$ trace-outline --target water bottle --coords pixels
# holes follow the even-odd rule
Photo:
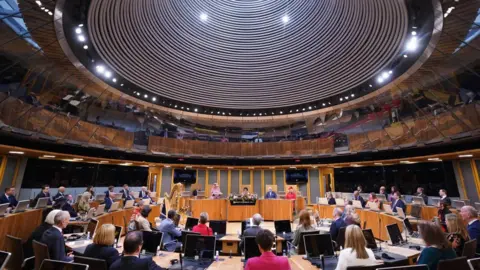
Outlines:
[[[87,235],[87,240],[90,240],[90,232],[88,230]]]
[[[146,254],[146,250],[143,249],[141,253],[143,255],[145,255]]]
[[[214,234],[215,238],[217,236],[217,232],[215,232]]]
[[[218,263],[219,259],[219,252],[217,249],[215,257],[215,261],[217,261]]]
[[[286,251],[287,250],[283,249],[283,257],[286,257]]]
[[[160,256],[161,255],[160,244],[157,248],[157,254],[156,252],[157,256]]]
[[[119,240],[115,239],[114,246],[116,248],[118,248],[118,241]]]

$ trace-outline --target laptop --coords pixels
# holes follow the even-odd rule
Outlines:
[[[86,235],[89,231],[90,232],[90,236],[93,240],[93,237],[98,225],[98,221],[95,219],[91,219],[88,224],[85,232]]]
[[[399,218],[404,219],[406,218],[406,216],[402,208],[400,207],[396,207],[397,213]]]
[[[385,202],[386,200],[386,196],[383,194],[376,194],[377,199],[380,201]]]
[[[371,229],[363,229],[363,234],[367,244],[367,248],[373,249],[372,250],[372,251],[376,251],[378,247],[377,246],[375,238]]]
[[[151,199],[149,198],[145,199],[142,199],[143,203],[143,205],[150,205],[151,201]]]
[[[96,209],[92,207],[92,209],[91,207],[87,213],[87,220],[89,220],[93,217],[96,210]]]
[[[212,230],[213,232],[217,234],[217,238],[220,238],[226,235],[227,221],[220,221],[210,220],[209,222],[209,226]]]
[[[119,202],[115,202],[111,205],[111,209],[110,207],[109,212],[113,212],[118,210],[119,206]]]
[[[345,202],[344,199],[340,198],[337,198],[336,201],[336,205],[339,206],[345,206]]]
[[[36,204],[34,208],[35,209],[39,209],[46,208],[49,200],[51,198],[47,197],[43,197],[45,198],[40,198],[38,199]]]
[[[440,203],[441,199],[442,198],[437,198],[439,197],[435,198],[431,198],[432,204],[430,205],[436,206]]]
[[[194,259],[197,255],[200,261],[204,261],[213,262],[215,254],[215,250],[216,240],[214,236],[209,236],[193,235],[191,234],[186,236],[185,252],[184,257],[187,259]]]
[[[412,196],[412,204],[421,205],[421,206],[425,206],[425,202],[423,198],[419,196]]]
[[[391,224],[386,226],[389,237],[392,243],[392,245],[400,245],[404,243],[404,241],[397,223],[393,224]]]
[[[200,235],[200,233],[189,231],[181,231],[181,238],[180,238],[182,245],[182,252],[185,252],[187,236],[192,235]]]
[[[27,209],[30,203],[29,200],[21,200],[23,201],[19,201],[16,208],[14,209],[12,213],[16,213],[23,212]]]
[[[415,204],[411,205],[411,208],[410,215],[415,218],[420,219],[421,219],[422,213],[421,215],[422,207],[420,205],[416,205]]]
[[[281,237],[288,241],[292,239],[292,233],[290,220],[276,220],[278,221],[274,221],[274,223],[276,235]]]
[[[127,200],[125,203],[124,209],[128,209],[133,208],[134,204],[135,201],[133,200]]]
[[[98,194],[96,195],[95,196],[95,201],[99,202],[103,202],[105,199],[105,194]]]
[[[304,235],[304,244],[305,252],[307,256],[307,259],[317,259],[323,256],[334,256],[334,249],[332,240],[330,234],[315,234],[313,235]]]
[[[464,206],[466,205],[465,201],[459,200],[454,200],[452,201],[452,205],[455,209],[459,210]]]
[[[99,216],[105,213],[105,204],[100,204],[97,208],[94,215],[95,217],[98,216]],[[113,205],[112,203],[112,207],[113,209]]]
[[[386,214],[391,215],[395,215],[395,214],[392,209],[391,207],[392,206],[388,204],[384,204],[383,207]]]
[[[412,238],[419,238],[419,233],[415,231],[414,230],[408,218],[405,218],[403,221],[403,222],[408,233]]]
[[[121,200],[123,195],[121,194],[123,193],[116,193],[115,195],[115,199],[113,200]]]
[[[9,203],[4,203],[6,204],[0,204],[0,217],[4,217],[7,213],[6,214],[8,207],[9,209]],[[1,267],[0,269],[2,269]]]
[[[353,207],[357,209],[363,209],[363,207],[360,201],[358,200],[353,200],[352,203]]]
[[[192,230],[194,226],[198,225],[199,221],[199,219],[191,217],[187,217],[187,219],[185,225],[185,230],[191,231]]]
[[[368,203],[369,208],[372,212],[373,211],[379,212],[380,210],[377,203],[373,202],[369,202],[371,203]]]
[[[319,204],[324,205],[328,205],[328,199],[323,197],[320,197],[319,200]]]

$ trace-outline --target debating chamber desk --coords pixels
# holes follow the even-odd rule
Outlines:
[[[208,212],[210,221],[212,220],[242,221],[252,217],[255,213],[260,213],[264,219],[269,221],[284,220],[293,220],[292,209],[292,200],[276,199],[260,199],[256,201],[255,205],[232,205],[228,199],[191,199],[189,200],[192,217],[199,218],[201,212]]]

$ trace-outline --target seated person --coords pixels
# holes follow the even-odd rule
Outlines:
[[[346,227],[347,226],[343,218],[342,219],[343,212],[341,208],[336,207],[333,212],[333,217],[334,221],[332,223],[330,227],[330,231],[329,231],[332,238],[332,240],[336,241],[340,228]]]
[[[275,199],[277,198],[277,194],[272,190],[272,187],[270,187],[269,186],[268,191],[265,196],[265,199]]]
[[[181,231],[176,227],[174,219],[176,215],[176,214],[175,210],[169,210],[167,216],[167,218],[163,220],[160,224],[157,229],[161,232],[163,233],[163,242],[164,248],[168,251],[174,251],[178,248],[180,247],[181,243],[180,243],[175,239],[181,237]]]
[[[467,229],[469,236],[470,239],[476,239],[477,241],[477,246],[476,253],[480,253],[480,222],[478,219],[478,213],[476,209],[474,207],[470,206],[463,206],[460,211],[460,214],[465,224],[467,224]]]
[[[105,260],[107,264],[107,267],[110,267],[113,262],[120,258],[119,252],[113,246],[115,242],[115,226],[111,224],[103,224],[100,228],[95,231],[95,234],[93,239],[93,243],[88,245],[85,250],[83,256],[86,257],[98,259]]]
[[[360,201],[362,207],[364,208],[366,203],[365,203],[364,199],[360,196],[360,194],[358,190],[355,190],[353,193],[353,200],[357,200]]]
[[[18,202],[15,197],[15,188],[13,187],[8,187],[6,188],[5,189],[5,193],[1,196],[0,197],[0,204],[4,204],[8,203],[9,204],[8,208],[9,207],[13,208],[17,206]]]
[[[392,205],[391,207],[393,212],[397,212],[397,207],[398,207],[402,208],[404,212],[406,211],[406,207],[405,203],[401,199],[401,195],[399,191],[395,191],[397,192],[394,192],[392,197],[393,199]]]
[[[333,196],[332,192],[327,192],[326,196],[328,201],[328,204],[331,205],[336,205],[336,201],[334,197]]]
[[[275,240],[273,233],[267,230],[260,229],[256,235],[255,240],[258,246],[261,256],[248,259],[247,264],[246,262],[245,270],[256,270],[273,269],[290,270],[291,268],[289,264],[288,258],[284,257],[277,256],[271,252],[272,247]]]
[[[210,198],[213,199],[217,199],[221,197],[222,196],[222,192],[221,192],[220,188],[217,183],[214,183],[210,193],[211,194]]]
[[[86,189],[86,191],[84,191],[90,193],[90,199],[94,199],[95,195],[94,187],[91,185],[89,185]]]
[[[386,190],[385,186],[381,186],[379,190],[379,194],[384,195],[386,196],[387,194],[386,195]]]
[[[380,206],[381,202],[380,201],[377,197],[375,193],[372,192],[371,194],[370,192],[369,199],[366,205],[367,207],[371,208],[370,204],[375,204],[379,210],[380,208],[381,210]]]
[[[199,233],[204,236],[212,236],[213,234],[213,230],[209,227],[206,225],[208,221],[208,213],[204,212],[202,212],[201,214],[200,212],[199,224],[193,227],[192,231],[195,232]]]
[[[47,185],[43,185],[41,189],[41,191],[35,198],[33,202],[34,207],[37,203],[38,199],[43,198],[49,198],[47,203],[48,205],[52,205],[51,197],[49,191],[49,186]]]
[[[299,223],[295,231],[294,231],[292,244],[295,246],[298,246],[300,242],[300,238],[302,233],[304,232],[313,231],[315,230],[315,226],[314,228],[311,223],[310,215],[307,210],[302,210],[299,215]]]
[[[45,231],[41,239],[41,242],[47,245],[50,257],[50,259],[55,260],[64,261],[68,262],[73,260],[73,258],[66,255],[65,246],[65,242],[63,236],[62,230],[67,227],[70,219],[70,214],[66,211],[60,211],[55,215],[54,220],[54,225],[50,228]]]
[[[394,198],[393,197],[395,192],[400,190],[397,188],[399,187],[393,186],[391,188],[391,192],[388,196],[387,200],[392,203],[394,202]]]
[[[128,233],[125,237],[124,243],[123,245],[124,249],[123,256],[122,256],[114,262],[111,265],[109,269],[112,270],[162,270],[163,268],[159,267],[152,259],[152,257],[143,258],[139,258],[143,243],[143,236],[141,232],[137,231],[133,231]]]
[[[345,236],[345,247],[340,253],[336,270],[345,270],[349,267],[356,266],[365,266],[374,264],[377,262],[374,254],[372,250],[366,247],[366,241],[364,237],[363,233],[360,227],[356,225],[350,225],[346,227]]]
[[[423,199],[426,206],[428,203],[428,196],[424,194],[424,189],[423,187],[419,187],[418,186],[417,191],[414,195],[415,196],[424,198]]]
[[[105,197],[105,208],[103,208],[107,211],[109,210],[114,202],[115,197],[115,193],[113,192],[108,192],[109,196]]]
[[[52,208],[47,208],[43,210],[42,217],[43,215],[42,220],[44,220],[44,222],[35,229],[30,236],[23,246],[24,254],[25,258],[26,258],[34,256],[33,248],[32,244],[34,240],[40,243],[44,232],[48,229],[51,228],[54,223],[54,216],[62,210],[55,210]]]
[[[139,191],[139,196],[137,197],[141,199],[150,198],[149,196],[148,198],[148,192],[147,187],[143,186],[141,188],[141,191]]]
[[[107,191],[105,191],[105,198],[106,198],[110,197],[110,193],[114,193],[114,186],[109,186]]]
[[[90,209],[90,204],[89,202],[91,195],[89,192],[84,192],[80,198],[79,203],[78,201],[77,209],[78,213],[83,214],[87,214]]]
[[[420,221],[417,226],[422,239],[425,243],[426,247],[422,251],[418,259],[417,264],[424,264],[428,265],[429,269],[437,269],[438,262],[441,260],[445,260],[452,259],[456,258],[456,254],[454,250],[450,247],[442,230],[441,227],[434,223]]]
[[[53,200],[54,202],[61,198],[65,198],[65,187],[61,186],[58,189],[57,195],[53,196]]]
[[[68,203],[66,197],[58,197],[54,202],[53,208],[69,212],[70,216],[73,217],[77,217],[77,214],[73,207]]]
[[[344,216],[344,220],[346,225],[352,225],[352,224],[360,226],[361,221],[359,215],[355,212],[355,208],[353,207],[354,206],[349,204],[345,206]]]
[[[139,228],[137,228],[138,230],[145,231],[152,231],[150,223],[148,220],[148,216],[151,211],[151,210],[150,206],[146,205],[148,206],[144,206],[139,215],[137,215],[136,220],[138,224]]]
[[[250,196],[249,189],[246,187],[244,187],[241,195],[243,196],[241,197],[248,197]]]
[[[460,219],[457,214],[447,214],[445,218],[446,220],[446,225],[448,234],[446,239],[449,241],[450,245],[455,251],[458,257],[462,256],[464,246],[465,242],[470,240],[468,233],[467,228]]]
[[[256,236],[257,234],[261,229],[260,225],[263,220],[262,216],[261,215],[257,213],[258,214],[253,215],[252,220],[252,225],[251,227],[246,229],[243,233],[243,236],[240,243],[240,247],[243,252],[244,248],[244,237]]]

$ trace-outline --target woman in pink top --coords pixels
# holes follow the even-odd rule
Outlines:
[[[214,183],[210,193],[211,195],[211,199],[213,199],[220,198],[220,197],[222,194],[220,189],[217,183]]]

